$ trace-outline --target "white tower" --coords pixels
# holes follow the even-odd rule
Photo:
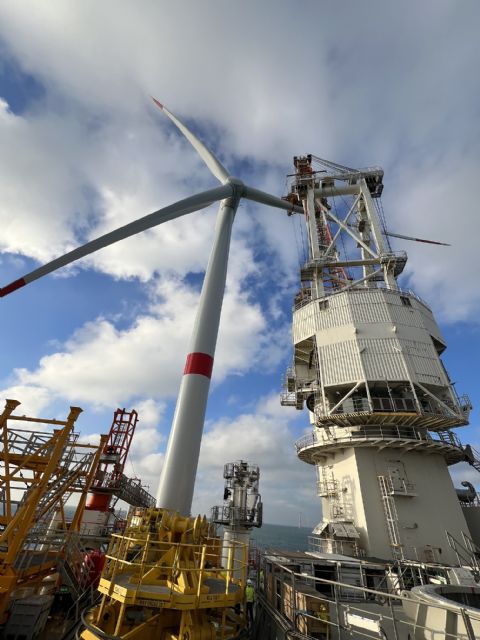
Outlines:
[[[225,485],[224,490],[224,505],[212,507],[211,520],[216,524],[223,525],[223,539],[222,566],[227,567],[229,549],[238,542],[244,546],[248,547],[252,527],[261,527],[263,508],[259,491],[259,482],[260,474],[259,467],[241,460],[236,462],[228,463],[224,466]],[[239,548],[239,560],[243,549]],[[239,561],[236,566],[240,566]]]
[[[281,404],[308,408],[313,431],[295,443],[299,459],[316,466],[318,493],[322,500],[323,520],[315,529],[318,550],[344,554],[453,563],[456,557],[447,542],[446,529],[457,539],[468,529],[448,472],[448,465],[467,459],[465,451],[451,428],[466,425],[471,407],[467,397],[458,398],[439,355],[447,347],[428,305],[411,291],[402,291],[396,282],[407,261],[405,252],[392,252],[385,227],[380,200],[383,172],[379,167],[355,171],[311,156],[295,158],[296,171],[289,198],[304,204],[309,256],[301,271],[301,288],[295,299],[293,315],[294,364],[288,373]]]

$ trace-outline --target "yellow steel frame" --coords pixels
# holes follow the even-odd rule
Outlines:
[[[130,519],[124,536],[113,535],[106,557],[106,562],[98,588],[102,596],[100,605],[91,611],[87,621],[88,627],[82,634],[83,640],[92,640],[101,636],[95,630],[130,640],[138,638],[146,640],[161,638],[167,640],[187,637],[191,640],[227,640],[236,636],[246,623],[243,607],[248,551],[246,545],[233,542],[227,550],[213,533],[205,518],[187,518],[163,509],[148,509]],[[221,565],[221,556],[227,557],[226,566]]]
[[[25,540],[33,525],[53,507],[57,506],[63,514],[63,505],[62,498],[79,478],[80,472],[63,482],[61,491],[56,493],[39,508],[39,501],[45,496],[51,482],[66,477],[67,470],[60,466],[61,460],[76,420],[82,410],[77,407],[71,407],[69,415],[65,421],[34,418],[12,415],[20,403],[15,400],[8,399],[0,418],[0,436],[2,447],[0,454],[0,491],[3,499],[4,511],[0,516],[0,622],[8,608],[12,592],[20,586],[30,586],[40,583],[42,579],[57,570],[58,553],[40,553],[34,562],[29,562],[27,568],[19,569],[18,560],[20,556],[36,554],[33,550],[24,550]],[[25,451],[10,451],[9,424],[13,421],[27,423],[33,423],[58,427],[52,434],[41,433],[42,437],[30,444]],[[94,478],[101,451],[100,445],[87,472],[80,499],[70,530],[78,530],[88,490]],[[24,495],[21,501],[15,500],[20,492]],[[27,443],[29,434],[40,433],[25,431]]]

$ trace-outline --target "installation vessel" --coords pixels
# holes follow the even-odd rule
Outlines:
[[[113,461],[124,461],[129,447],[104,439],[98,449],[81,456],[69,440],[79,409],[74,407],[67,421],[44,421],[60,427],[51,438],[40,437],[34,455],[24,435],[21,453],[13,451],[6,425],[17,403],[8,402],[0,426],[4,426],[3,481],[6,492],[19,467],[29,471],[31,486],[15,509],[9,498],[0,519],[0,611],[6,640],[34,637],[45,623],[48,610],[36,611],[42,620],[29,636],[10,623],[15,607],[22,612],[22,586],[33,572],[37,576],[28,583],[40,599],[49,576],[63,577],[55,564],[85,524],[94,528],[97,536],[109,521],[107,513],[113,491],[132,494],[130,516],[110,538],[101,575],[84,560],[78,573],[89,576],[87,594],[79,593],[74,603],[79,622],[56,635],[48,629],[46,637],[127,640],[233,640],[237,638],[364,638],[473,640],[480,635],[480,505],[473,485],[455,491],[447,467],[463,460],[480,469],[475,449],[461,443],[453,429],[467,424],[471,407],[467,396],[458,396],[440,357],[447,346],[428,305],[410,290],[403,290],[398,282],[406,263],[406,253],[392,249],[381,206],[383,171],[377,168],[355,170],[310,155],[296,157],[289,195],[281,199],[251,187],[232,175],[181,121],[155,101],[200,155],[221,185],[166,207],[95,239],[0,289],[0,298],[94,251],[220,200],[212,252],[207,268],[160,481],[156,504],[137,484],[130,493]],[[225,465],[225,505],[213,509],[211,521],[190,513],[225,284],[232,224],[242,197],[287,211],[291,215],[301,215],[306,225],[307,253],[293,310],[294,363],[287,373],[282,403],[300,410],[307,408],[313,432],[296,442],[297,457],[315,467],[323,518],[313,532],[310,550],[293,553],[270,550],[251,563],[248,548],[251,527],[262,525],[258,466],[239,461]],[[81,507],[69,526],[59,503],[63,533],[53,555],[48,555],[47,541],[57,541],[52,499],[60,485],[62,497],[77,486]],[[245,597],[249,579],[257,582],[256,605],[247,607]],[[130,420],[116,432],[124,443],[131,441]],[[216,523],[224,527],[223,538],[215,530]],[[63,562],[63,574],[68,574],[69,562]],[[33,524],[25,536],[25,522]],[[253,620],[245,614],[255,608]]]

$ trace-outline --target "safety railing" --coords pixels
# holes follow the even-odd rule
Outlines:
[[[303,288],[295,295],[293,310],[297,310],[309,303],[314,299],[312,296],[312,290],[309,288]]]
[[[362,557],[365,555],[365,551],[359,547],[356,541],[352,540],[347,541],[345,540],[340,540],[333,538],[321,538],[317,536],[308,536],[308,542],[309,550],[313,552],[338,554],[342,555],[358,557]]]
[[[317,494],[321,497],[330,497],[337,496],[339,492],[339,484],[337,480],[329,480],[317,479]]]
[[[100,587],[107,581],[110,585],[107,590],[114,598],[115,584],[128,595],[129,600],[138,601],[149,596],[145,595],[152,591],[151,598],[164,601],[164,606],[180,601],[183,595],[178,576],[183,576],[180,582],[188,588],[194,588],[198,599],[206,598],[213,607],[218,599],[212,596],[234,596],[243,598],[243,586],[246,582],[248,563],[248,546],[238,542],[225,543],[220,547],[220,538],[209,538],[200,544],[162,542],[144,537],[121,536],[114,533],[107,552],[105,565],[102,573]],[[204,578],[211,582],[210,594],[205,594],[201,588]],[[158,581],[152,583],[152,575],[158,575]]]
[[[465,416],[465,412],[461,407],[465,406],[444,400],[443,405],[431,399],[423,397],[418,406],[413,398],[400,398],[388,396],[379,396],[371,395],[371,406],[367,397],[361,396],[356,396],[347,398],[336,406],[334,411],[324,406],[320,397],[315,407],[315,415],[320,419],[346,414],[359,413],[369,414],[382,413],[412,413],[430,416],[443,416],[452,419],[456,414],[461,422]]]
[[[214,506],[211,511],[211,521],[216,524],[244,526],[249,527],[259,527],[262,523],[262,510],[257,508],[246,508],[224,505],[220,506]]]
[[[414,483],[408,482],[402,478],[395,478],[395,479],[390,476],[385,476],[385,480],[386,488],[387,492],[392,495],[401,495],[412,496],[417,495],[416,491],[416,487]]]
[[[295,446],[297,453],[307,448],[317,446],[326,446],[337,443],[353,442],[361,440],[390,440],[394,439],[422,441],[428,444],[445,444],[462,450],[462,446],[456,435],[452,432],[447,430],[439,433],[421,433],[412,427],[389,425],[387,426],[357,427],[345,428],[331,428],[328,430],[320,429],[304,436],[295,442]]]
[[[476,491],[475,496],[473,496],[471,500],[464,502],[461,503],[462,510],[463,509],[467,509],[472,507],[476,507],[476,508],[480,507],[480,493]]]
[[[107,492],[117,495],[123,501],[132,506],[149,508],[155,505],[155,499],[142,485],[140,479],[129,478],[123,474],[119,475],[118,473],[112,472],[106,473],[100,470],[96,476],[94,484],[94,491]]]
[[[376,286],[370,287],[376,291],[380,290],[389,291],[397,295],[413,298],[429,311],[431,311],[429,304],[411,289],[406,290],[398,288],[392,289],[382,282],[380,281],[375,283]],[[313,294],[310,288],[304,287],[297,294],[294,301],[293,310],[298,310],[310,302],[316,299]],[[366,289],[363,283],[356,288],[349,288],[349,295],[357,293],[365,294]],[[324,294],[326,296],[331,296],[344,293],[341,288],[339,289],[325,289]],[[331,263],[331,266],[335,266],[335,263]]]
[[[469,604],[469,595],[459,587],[440,585],[431,585],[416,588],[412,591],[392,594],[385,590],[378,590],[336,580],[330,580],[292,571],[279,560],[265,566],[263,582],[259,587],[257,615],[260,625],[265,618],[269,623],[262,636],[262,629],[257,630],[257,637],[268,639],[278,637],[277,628],[281,629],[286,637],[322,637],[329,638],[388,638],[399,640],[410,638],[422,638],[426,640],[474,640],[480,636],[480,611],[473,604]],[[474,593],[470,587],[472,603],[479,597],[480,589]],[[456,629],[452,633],[448,629]]]

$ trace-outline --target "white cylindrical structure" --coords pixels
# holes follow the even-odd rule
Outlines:
[[[252,527],[260,527],[262,523],[262,506],[261,497],[258,491],[260,474],[258,466],[252,465],[242,460],[232,463],[227,463],[224,467],[225,486],[224,491],[224,505],[212,507],[212,522],[223,527],[222,567],[228,571],[233,571],[232,578],[241,579],[246,576],[248,569],[248,547]]]
[[[217,220],[214,243],[205,275],[190,348],[187,358],[176,407],[157,495],[157,506],[175,510],[184,515],[189,515],[191,506],[211,376],[225,286],[232,226],[238,202],[236,197],[221,202]]]
[[[223,534],[222,559],[222,568],[229,569],[232,571],[231,579],[239,580],[246,576],[248,567],[248,551],[251,532],[251,529],[242,527],[225,527]]]

